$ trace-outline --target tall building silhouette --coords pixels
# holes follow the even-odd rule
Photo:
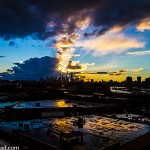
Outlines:
[[[145,84],[149,89],[150,87],[150,76],[149,78],[145,78]]]
[[[137,86],[140,87],[141,87],[141,80],[142,82],[141,78],[142,79],[139,75],[137,78]]]
[[[126,82],[127,86],[132,86],[132,77],[128,76],[126,79]]]

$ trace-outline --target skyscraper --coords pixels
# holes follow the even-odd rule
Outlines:
[[[141,79],[142,79],[139,75],[137,78],[137,83],[140,84],[141,84]]]
[[[141,87],[141,79],[142,79],[139,75],[137,78],[137,87]]]
[[[128,76],[126,79],[127,86],[131,86],[132,84],[132,77]]]

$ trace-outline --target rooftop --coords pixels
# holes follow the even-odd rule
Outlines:
[[[76,145],[76,149],[80,147],[80,148],[85,149],[89,149],[91,148],[97,150],[103,147],[105,147],[119,140],[121,145],[122,145],[143,135],[149,132],[150,128],[148,124],[140,123],[136,123],[122,120],[93,115],[89,116],[82,116],[85,120],[85,124],[83,128],[83,144],[80,144]],[[71,133],[69,132],[78,130],[77,126],[73,125],[76,120],[77,122],[78,117],[64,117],[66,118],[42,119],[37,119],[26,121],[21,121],[24,125],[27,124],[29,125],[29,129],[25,129],[24,126],[20,127],[19,126],[20,121],[2,122],[0,124],[0,128],[4,129],[10,132],[14,129],[22,129],[19,131],[25,134],[30,135],[30,137],[36,137],[38,140],[46,142],[61,149],[62,147],[59,136],[61,132],[66,133]],[[49,127],[50,123],[51,125],[52,131],[55,131],[53,135],[47,135],[47,131]]]

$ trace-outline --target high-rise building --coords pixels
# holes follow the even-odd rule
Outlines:
[[[141,84],[141,79],[142,79],[139,75],[137,78],[137,83],[140,84]]]
[[[150,76],[149,78],[145,78],[145,85],[148,87],[150,87]]]
[[[139,75],[137,78],[137,87],[141,87],[141,79],[142,79]]]
[[[126,79],[127,86],[131,86],[132,84],[132,77],[128,76]]]

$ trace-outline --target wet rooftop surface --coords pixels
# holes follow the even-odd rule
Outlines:
[[[116,104],[107,104],[101,103],[97,104],[99,103],[89,102],[80,102],[73,100],[69,101],[64,99],[59,99],[61,100],[47,100],[37,101],[23,102],[19,101],[21,102],[0,102],[0,109],[6,108],[4,107],[6,106],[10,106],[15,109],[21,109],[38,108],[52,108],[73,107],[75,105],[82,107],[99,107],[112,106],[116,106]]]
[[[17,102],[12,102],[8,101],[6,102],[0,102],[0,109],[6,107],[4,106],[9,106],[15,104]]]
[[[83,141],[82,145],[81,143],[75,146],[73,146],[73,148],[78,149],[92,149],[90,148],[97,150],[108,145],[118,141],[119,140],[121,145],[122,145],[136,138],[149,132],[150,130],[150,126],[146,124],[130,122],[118,119],[114,119],[100,116],[92,115],[90,116],[84,116],[85,122],[85,124],[83,128]],[[70,133],[73,129],[74,131],[78,130],[77,126],[72,125],[76,121],[77,121],[78,117],[65,117],[67,118],[41,119],[37,119],[26,121],[21,121],[23,124],[29,124],[29,129],[27,130],[22,127],[19,127],[19,123],[20,121],[2,122],[0,124],[0,128],[6,129],[7,130],[11,132],[13,128],[14,129],[21,129],[23,133],[24,133],[31,136],[31,137],[35,137],[41,140],[57,147],[61,149],[62,148],[62,144],[60,142],[59,137],[59,132]],[[52,131],[56,131],[53,133],[55,134],[47,135],[47,131],[50,123],[51,125],[52,123]],[[71,146],[68,148],[71,149]]]
[[[56,108],[63,107],[71,107],[74,105],[71,103],[69,103],[64,100],[45,100],[41,101],[37,101],[25,102],[21,102],[17,104],[14,106],[12,107],[16,109],[29,108],[54,108],[58,107]]]

